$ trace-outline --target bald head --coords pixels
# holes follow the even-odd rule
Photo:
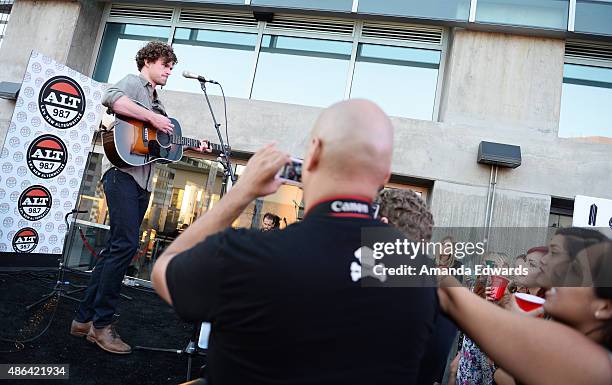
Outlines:
[[[377,188],[385,182],[390,172],[393,142],[393,127],[387,115],[375,104],[369,101],[361,99],[353,99],[337,103],[323,111],[316,122],[311,134],[311,148],[308,154],[311,154],[316,143],[320,141],[320,148],[318,156],[316,172],[322,173],[336,181],[355,181],[359,183],[372,183]]]

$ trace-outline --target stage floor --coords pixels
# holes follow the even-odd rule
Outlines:
[[[0,273],[0,317],[2,321],[0,335],[1,339],[13,339],[17,337],[22,340],[35,336],[44,329],[56,308],[55,316],[47,332],[37,340],[24,344],[19,350],[14,344],[0,341],[0,364],[70,364],[69,381],[53,381],[53,383],[88,385],[93,384],[177,384],[185,381],[187,368],[187,356],[168,353],[143,351],[135,351],[131,354],[123,356],[110,354],[81,338],[72,337],[69,333],[69,327],[77,306],[76,302],[62,298],[57,306],[53,299],[27,312],[25,306],[38,300],[42,294],[46,294],[55,281],[56,273],[38,272],[34,275],[23,273]],[[181,321],[170,306],[166,304],[155,294],[123,286],[122,293],[132,297],[131,301],[123,298],[118,309],[117,329],[122,338],[133,347],[137,345],[165,348],[182,349],[188,341],[193,329],[192,325]],[[67,281],[85,285],[87,278],[67,273]],[[204,363],[204,357],[196,357],[193,361],[194,375],[199,373],[199,369]],[[20,380],[19,384],[40,384],[50,380]],[[77,293],[77,297],[81,298],[83,293]]]

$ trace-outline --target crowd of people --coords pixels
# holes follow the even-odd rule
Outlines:
[[[612,293],[610,279],[611,242],[597,230],[576,228],[559,229],[546,246],[535,246],[513,260],[503,253],[488,252],[483,259],[491,267],[523,266],[529,273],[512,278],[503,295],[495,296],[490,277],[439,276],[439,287],[397,287],[387,290],[363,284],[369,275],[356,282],[342,275],[342,266],[358,258],[360,230],[367,227],[387,225],[398,230],[402,237],[413,240],[431,240],[434,219],[425,202],[413,191],[392,189],[376,192],[389,178],[392,129],[387,117],[376,105],[363,99],[338,103],[323,112],[313,129],[303,175],[306,210],[304,221],[269,235],[226,227],[250,200],[276,190],[280,182],[274,176],[289,156],[271,145],[256,153],[247,165],[243,178],[221,203],[204,216],[171,246],[155,268],[153,280],[156,289],[184,318],[212,321],[213,329],[210,376],[213,383],[385,383],[432,385],[446,380],[449,385],[569,384],[610,385],[612,378]],[[516,293],[529,294],[545,299],[544,306],[528,312],[517,305]],[[430,262],[437,266],[456,267],[462,264],[451,252],[440,252]],[[358,210],[358,205],[334,205],[329,202],[350,202],[370,207],[374,199],[380,203],[379,218],[374,219],[371,212]],[[441,240],[452,248],[455,239],[448,237]],[[458,346],[453,360],[447,358]],[[185,278],[198,271],[198,278]]]
[[[438,276],[433,285],[429,279],[406,281],[395,275],[378,276],[369,270],[372,264],[398,265],[406,262],[406,258],[385,258],[374,262],[362,241],[366,229],[380,230],[391,240],[430,241],[435,219],[420,196],[408,190],[379,190],[390,180],[394,130],[389,118],[375,103],[357,98],[336,103],[322,112],[311,130],[302,170],[304,220],[277,230],[280,218],[272,214],[264,216],[261,230],[231,228],[231,224],[253,200],[276,192],[282,183],[277,173],[292,158],[271,143],[251,156],[239,181],[217,204],[182,232],[155,263],[151,277],[155,290],[185,320],[212,323],[208,354],[208,381],[212,384],[396,384],[488,385],[492,384],[561,385],[611,385],[612,379],[612,303],[611,270],[612,242],[596,230],[572,228],[558,230],[547,245],[532,248],[513,260],[501,253],[488,252],[484,260],[492,266],[524,266],[529,274],[514,277],[501,296],[488,277]],[[110,201],[112,234],[106,264],[97,265],[85,300],[71,325],[71,334],[86,338],[109,352],[124,354],[131,352],[110,324],[127,256],[133,251],[133,230],[121,222],[123,205],[148,196],[147,170],[113,170],[105,175],[105,189],[116,188],[118,197],[127,186],[135,191],[132,201]],[[173,132],[154,88],[165,83],[177,59],[169,45],[152,42],[136,56],[141,77],[132,76],[121,82],[105,98],[106,104],[117,112],[143,118],[162,131]],[[447,236],[441,244],[451,245],[430,258],[422,253],[410,256],[409,264],[453,268],[463,264],[452,251],[455,240]],[[544,305],[530,311],[522,308],[516,298],[522,293],[545,299]],[[147,102],[155,112],[135,107],[128,97],[130,92]],[[143,212],[136,212],[130,222],[136,229]]]

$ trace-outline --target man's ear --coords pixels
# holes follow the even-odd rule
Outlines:
[[[381,217],[379,218],[381,222],[385,223],[386,224],[390,223],[389,222],[388,218],[383,216],[384,217]]]
[[[306,162],[304,166],[308,172],[311,172],[317,168],[320,161],[321,154],[322,150],[322,143],[320,139],[314,136],[311,140],[310,146],[306,158]]]
[[[384,184],[387,184],[389,182],[391,174],[391,171],[389,171],[386,175],[384,181],[383,186],[384,188]]]

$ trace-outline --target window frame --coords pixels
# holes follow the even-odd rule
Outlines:
[[[612,69],[612,60],[599,59],[593,58],[572,56],[568,56],[567,53],[564,56],[563,66],[565,67],[566,64],[582,66],[594,67],[598,67]],[[571,42],[581,43],[585,44],[594,43],[600,44],[597,42],[593,42],[586,40],[580,40],[572,39]],[[559,133],[561,129],[561,123],[559,119],[559,123],[556,134],[560,139]],[[560,101],[559,112],[559,118],[561,113],[561,103],[563,96],[562,94]],[[561,85],[562,87],[566,84],[564,75],[563,77]],[[574,137],[564,138],[567,139],[577,139]],[[568,44],[568,40],[566,40],[566,45]],[[609,45],[612,47],[612,44]],[[585,137],[589,137],[588,135]]]
[[[362,27],[368,20],[351,19],[335,17],[321,17],[307,16],[314,19],[320,18],[329,21],[337,20],[344,23],[353,22],[352,34],[347,34],[328,32],[318,32],[270,26],[264,21],[258,21],[256,26],[219,25],[204,23],[180,22],[179,18],[182,7],[166,7],[173,10],[171,21],[163,21],[144,18],[110,16],[113,3],[109,1],[104,9],[102,21],[96,37],[96,42],[88,74],[92,75],[99,57],[104,31],[108,23],[117,23],[162,26],[166,26],[171,28],[167,44],[173,44],[176,28],[189,28],[233,32],[253,33],[257,35],[253,61],[250,68],[249,81],[246,94],[251,98],[264,35],[272,35],[327,40],[343,41],[353,43],[345,83],[344,96],[346,100],[350,95],[357,56],[357,49],[360,44],[372,44],[411,48],[435,50],[440,52],[440,57],[431,122],[440,122],[440,104],[449,43],[449,31],[447,27],[441,27],[441,40],[439,44],[394,39],[362,37]],[[409,26],[410,23],[388,22],[389,25],[396,25]],[[354,0],[353,9],[357,10],[358,0]],[[197,9],[211,9],[210,7],[202,6]],[[250,1],[246,0],[244,5],[249,5]],[[286,15],[281,12],[277,15]],[[214,8],[217,12],[220,8]],[[409,119],[409,117],[399,117]]]

